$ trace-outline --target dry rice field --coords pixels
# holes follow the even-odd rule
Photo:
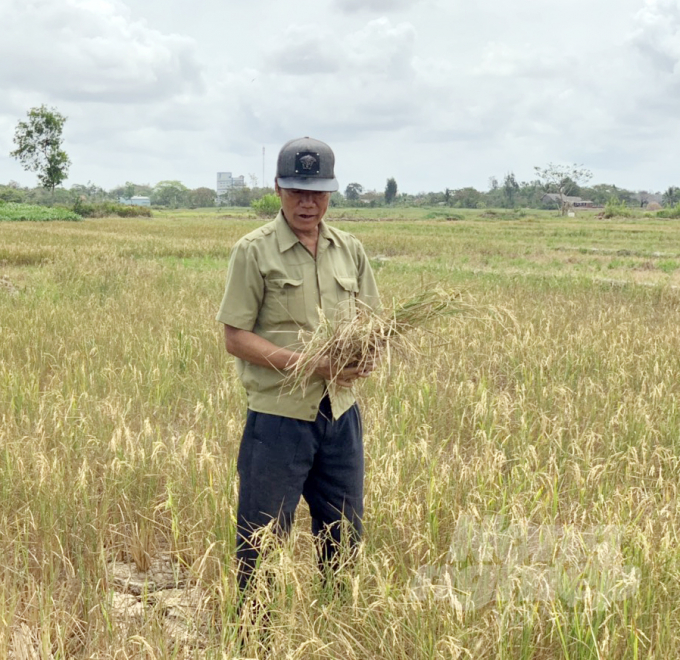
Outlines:
[[[302,505],[291,541],[265,558],[269,579],[258,586],[269,617],[266,635],[260,618],[238,621],[233,557],[237,451],[246,403],[215,319],[232,244],[258,222],[208,212],[73,223],[0,223],[0,657],[18,660],[219,658],[400,659],[680,658],[680,406],[680,226],[673,221],[639,219],[623,222],[548,217],[488,218],[338,222],[364,241],[386,301],[438,284],[457,289],[477,305],[505,310],[501,317],[471,314],[444,319],[413,339],[414,350],[384,366],[358,389],[366,436],[366,537],[356,562],[342,571],[338,591],[326,589],[315,572],[306,509]]]

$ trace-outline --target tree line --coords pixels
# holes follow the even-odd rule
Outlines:
[[[202,208],[216,206],[216,191],[206,187],[190,189],[179,181],[162,181],[154,185],[129,182],[110,189],[106,190],[91,182],[84,184],[74,184],[69,188],[59,187],[52,190],[41,186],[33,187],[23,187],[11,180],[7,185],[0,185],[0,200],[7,202],[16,202],[49,205],[72,205],[78,203],[96,204],[106,202],[117,202],[121,199],[127,200],[135,196],[149,197],[152,205],[167,208]],[[239,193],[234,201],[243,206],[249,206],[251,200],[258,199],[271,189],[248,189]]]
[[[604,206],[612,201],[623,206],[644,208],[653,201],[666,206],[673,206],[680,203],[680,187],[671,186],[664,191],[631,190],[612,184],[588,184],[593,174],[581,165],[557,165],[550,163],[546,166],[534,168],[535,179],[520,182],[512,171],[499,180],[496,176],[489,177],[488,190],[480,190],[474,187],[446,188],[442,191],[396,194],[397,185],[394,179],[388,179],[384,192],[366,189],[358,182],[348,183],[343,196],[337,196],[336,205],[357,206],[376,206],[389,205],[412,206],[441,206],[464,209],[509,208],[556,209],[566,211],[569,207],[572,198],[578,197],[597,206]]]
[[[246,207],[274,192],[273,188],[257,187],[257,179],[251,175],[251,186],[233,189],[218,199],[216,191],[207,187],[191,189],[178,180],[164,180],[153,185],[128,182],[107,191],[92,183],[73,185],[67,190],[59,186],[66,180],[71,161],[63,148],[62,131],[67,118],[55,109],[42,106],[29,109],[26,120],[18,122],[14,137],[16,148],[10,154],[28,171],[36,172],[39,185],[34,188],[23,188],[14,181],[0,187],[0,200],[7,202],[26,202],[42,204],[72,204],[114,202],[136,196],[149,197],[152,205],[170,208],[203,208],[223,204]],[[447,188],[439,192],[400,193],[395,178],[388,178],[383,191],[367,190],[358,182],[349,183],[343,193],[334,193],[331,198],[331,206],[375,206],[390,205],[413,206],[442,206],[473,209],[488,208],[559,208],[563,214],[569,209],[570,198],[579,197],[600,207],[613,202],[620,205],[645,207],[652,201],[671,207],[680,203],[680,187],[670,186],[665,192],[634,191],[608,184],[588,185],[593,174],[581,165],[549,165],[534,167],[535,179],[519,182],[513,172],[508,172],[501,181],[495,176],[490,176],[488,190],[482,191],[473,187]]]
[[[484,191],[471,187],[447,188],[442,191],[419,192],[415,194],[367,189],[355,182],[348,184],[343,192],[334,193],[331,198],[331,207],[437,206],[466,209],[509,208],[560,209],[559,201],[544,199],[547,192],[559,194],[557,185],[547,185],[539,179],[525,182],[519,182],[511,172],[500,181],[495,177],[490,177],[489,188]],[[70,206],[79,201],[88,203],[115,202],[137,196],[149,197],[153,206],[168,208],[205,208],[218,206],[216,191],[208,187],[190,188],[179,181],[161,181],[155,184],[128,182],[107,190],[91,182],[52,189],[41,186],[23,187],[11,180],[7,185],[0,185],[0,200],[8,202],[21,202],[48,205],[56,204]],[[603,206],[612,200],[629,207],[645,207],[653,200],[659,200],[663,206],[672,206],[680,202],[680,187],[671,186],[664,192],[635,191],[609,184],[581,185],[568,181],[562,187],[564,194],[591,201],[598,206]],[[231,190],[220,202],[226,206],[250,207],[253,202],[274,193],[273,188],[253,186]]]

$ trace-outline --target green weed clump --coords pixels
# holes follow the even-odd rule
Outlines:
[[[278,196],[274,194],[268,194],[257,200],[253,200],[251,203],[251,207],[255,212],[258,217],[271,218],[276,216],[280,208],[280,201]]]
[[[461,213],[457,213],[453,211],[443,210],[436,210],[428,213],[423,217],[426,219],[430,219],[454,221],[459,221],[464,219],[464,217]]]
[[[633,212],[624,202],[619,200],[616,198],[611,198],[607,203],[603,212],[603,217],[609,219],[619,217],[627,218],[633,216]]]
[[[676,219],[680,218],[680,203],[676,204],[677,205],[667,207],[656,212],[656,217],[670,219]]]
[[[520,208],[516,209],[511,209],[503,210],[489,209],[480,213],[480,217],[495,220],[515,220],[519,218],[524,218],[528,215],[526,210]]]
[[[49,207],[20,203],[0,201],[0,221],[78,221],[82,219],[80,215],[68,209],[61,207]]]

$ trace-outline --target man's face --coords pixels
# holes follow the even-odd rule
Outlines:
[[[292,230],[304,232],[309,231],[317,227],[323,218],[328,208],[331,192],[310,191],[294,189],[282,189],[277,186],[276,190],[281,200],[282,211]]]

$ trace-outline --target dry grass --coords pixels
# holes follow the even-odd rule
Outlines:
[[[274,658],[671,658],[680,656],[679,450],[680,424],[680,294],[671,288],[600,285],[579,271],[521,278],[503,271],[520,242],[542,256],[557,232],[573,233],[573,224],[530,225],[488,240],[482,223],[409,227],[392,224],[383,236],[374,225],[351,225],[371,253],[396,255],[376,270],[384,300],[399,299],[416,289],[424,272],[447,289],[467,289],[481,308],[506,308],[518,323],[491,323],[476,314],[433,319],[429,334],[415,329],[408,336],[416,350],[365,382],[360,393],[366,436],[366,540],[352,569],[343,573],[340,593],[328,593],[315,573],[304,508],[289,544],[266,557],[268,581],[259,586],[271,620],[268,642]],[[0,226],[0,274],[14,285],[0,291],[0,658],[182,658],[265,657],[257,613],[240,647],[233,559],[236,457],[246,404],[213,318],[221,296],[229,246],[252,225],[196,219],[85,221],[76,225]],[[563,587],[551,599],[523,598],[522,584],[495,590],[493,600],[474,610],[462,608],[463,594],[449,590],[420,600],[411,590],[418,569],[427,564],[444,577],[461,519],[483,522],[488,515],[502,516],[506,524],[548,526],[583,533],[601,524],[621,529],[619,553],[610,561],[639,570],[639,583],[624,598],[596,599],[609,585]],[[648,250],[680,252],[667,227],[610,226],[610,242],[617,248],[638,241]],[[122,566],[151,569],[136,595],[121,579]],[[490,275],[472,274],[492,246],[503,259]],[[605,241],[604,227],[571,239],[575,247]],[[502,557],[472,555],[466,566],[503,567]],[[573,566],[555,550],[551,566],[574,578]]]
[[[359,299],[351,301],[355,308],[353,315],[341,313],[338,323],[328,317],[319,309],[319,323],[314,332],[301,331],[299,339],[302,346],[300,357],[287,376],[293,390],[299,388],[305,390],[312,375],[320,365],[327,361],[333,366],[333,375],[328,384],[335,387],[338,378],[344,369],[355,368],[363,372],[371,372],[379,362],[383,368],[390,368],[390,356],[395,353],[412,353],[414,348],[408,337],[409,332],[417,329],[426,330],[435,320],[462,314],[475,315],[485,313],[470,301],[464,301],[461,292],[446,291],[438,287],[424,289],[407,298],[393,301],[389,309],[374,310]]]

